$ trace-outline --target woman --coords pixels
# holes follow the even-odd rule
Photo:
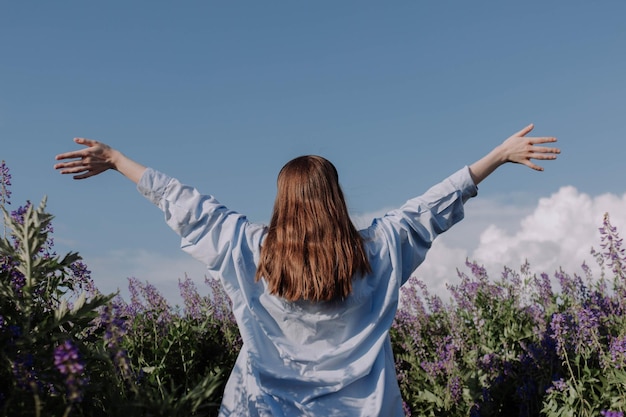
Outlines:
[[[507,162],[520,163],[536,170],[543,170],[530,160],[554,160],[560,149],[538,145],[557,141],[551,137],[525,137],[534,127],[529,125],[505,141],[475,163],[458,171],[420,196],[375,221],[365,230],[357,231],[351,223],[334,165],[319,156],[305,156],[289,161],[280,172],[275,206],[269,227],[251,223],[243,216],[224,207],[213,196],[206,196],[157,171],[145,167],[106,145],[92,140],[77,138],[75,142],[87,148],[58,155],[55,168],[78,179],[88,178],[110,169],[117,170],[137,184],[138,191],[163,210],[167,224],[182,237],[181,248],[207,265],[209,272],[220,279],[230,297],[244,344],[226,387],[220,416],[403,416],[402,401],[396,378],[389,332],[397,307],[400,288],[423,260],[435,237],[463,218],[463,204],[477,193],[477,185],[498,167]]]

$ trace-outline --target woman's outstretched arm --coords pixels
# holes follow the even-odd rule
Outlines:
[[[531,161],[532,159],[541,160],[554,160],[560,152],[558,148],[539,146],[538,145],[546,143],[556,142],[557,139],[553,137],[527,137],[526,135],[533,130],[534,125],[531,124],[510,137],[485,156],[471,165],[469,167],[472,178],[477,186],[482,181],[500,166],[508,162],[523,164],[535,170],[542,171],[544,169]]]
[[[55,159],[59,161],[67,161],[55,164],[54,168],[60,171],[61,174],[74,174],[73,179],[85,179],[99,174],[107,170],[112,169],[116,170],[137,184],[146,169],[146,167],[125,156],[125,155],[107,145],[94,140],[82,138],[75,138],[74,141],[78,144],[86,146],[86,148],[57,155]]]

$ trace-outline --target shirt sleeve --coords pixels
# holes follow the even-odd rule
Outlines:
[[[262,232],[263,227],[249,223],[246,217],[227,208],[211,195],[202,195],[195,188],[182,184],[177,180],[148,167],[137,184],[138,191],[164,212],[166,222],[181,238],[181,248],[192,256],[206,265],[210,270],[219,271],[232,261],[234,249],[240,256],[245,246],[248,257],[253,258],[260,241],[261,234],[254,231]],[[254,259],[247,259],[252,264]]]
[[[464,218],[464,204],[467,200],[476,195],[478,190],[471,177],[468,166],[466,166],[431,188],[421,196],[411,199],[398,209],[388,212],[383,218],[375,220],[374,227],[382,227],[387,238],[391,249],[395,270],[401,274],[399,283],[404,284],[415,270],[423,261],[435,238]]]

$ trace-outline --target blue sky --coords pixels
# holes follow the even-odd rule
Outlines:
[[[37,202],[46,194],[54,220],[57,251],[79,250],[91,268],[97,285],[107,292],[125,287],[127,275],[157,283],[168,295],[175,291],[176,279],[186,273],[201,281],[203,268],[180,252],[178,238],[165,226],[160,212],[137,194],[132,184],[113,171],[80,183],[53,171],[54,155],[76,148],[71,138],[81,136],[106,142],[141,162],[175,176],[259,222],[268,222],[273,202],[276,174],[285,161],[302,154],[321,154],[335,163],[354,218],[361,221],[398,205],[478,157],[531,121],[537,126],[533,134],[557,136],[564,154],[541,174],[519,166],[505,166],[480,185],[480,197],[468,204],[466,220],[442,239],[422,271],[434,286],[454,280],[450,273],[465,256],[516,261],[533,255],[564,263],[580,252],[562,252],[564,247],[589,249],[604,211],[612,210],[613,223],[626,225],[626,185],[624,179],[626,92],[626,3],[619,1],[592,1],[512,2],[423,1],[213,2],[116,1],[0,2],[0,158],[6,161],[13,174],[13,209],[28,199]]]

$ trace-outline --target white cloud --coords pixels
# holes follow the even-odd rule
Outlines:
[[[623,232],[626,225],[626,194],[620,197],[612,194],[607,194],[594,197],[577,191],[574,187],[568,186],[562,188],[550,197],[540,199],[532,213],[518,221],[519,227],[512,234],[496,224],[491,225],[481,233],[479,245],[469,256],[492,270],[502,270],[502,266],[518,267],[528,258],[533,271],[551,274],[561,267],[568,273],[581,273],[581,264],[585,261],[592,269],[596,266],[589,252],[592,246],[599,249],[600,239],[598,228],[602,225],[603,215],[608,212],[613,225]],[[509,219],[513,224],[516,219]]]

